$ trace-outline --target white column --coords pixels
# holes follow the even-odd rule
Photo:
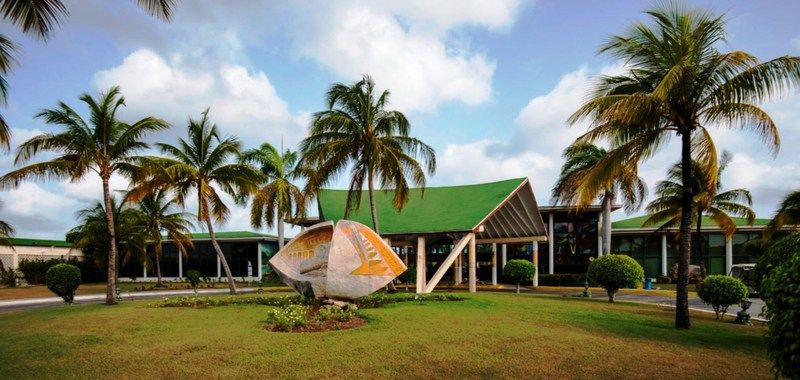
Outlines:
[[[725,274],[729,274],[731,272],[731,268],[733,263],[733,256],[732,237],[726,237],[725,248],[725,266],[726,264]]]
[[[178,249],[177,253],[178,265],[178,276],[179,278],[183,278],[183,274],[182,255],[181,253]]]
[[[497,244],[493,242],[492,247],[491,259],[492,271],[492,285],[497,285]]]
[[[455,262],[453,264],[453,278],[456,286],[461,285],[462,278],[461,273],[463,273],[464,263],[462,259],[464,257],[461,252],[459,252]]]
[[[507,246],[506,244],[502,244],[501,252],[501,262],[502,266],[501,270],[506,266],[507,260]]]
[[[218,255],[217,257],[216,255],[217,259],[217,278],[221,278],[221,261]]]
[[[262,268],[262,263],[263,265],[262,259],[262,255],[261,242],[258,242],[256,246],[257,250],[257,265],[258,267],[257,276],[259,280],[263,277]]]
[[[598,213],[598,223],[597,227],[598,235],[597,234],[598,240],[597,238],[598,244],[598,251],[597,257],[599,257],[603,256],[603,242],[602,240],[605,233],[602,228],[602,212]]]
[[[143,266],[143,278],[146,279],[147,279],[147,271],[146,267]]]
[[[549,271],[548,269],[549,274],[554,274],[554,235],[553,237],[554,231],[554,218],[553,213],[549,213],[548,224],[548,236],[549,250],[548,259]]]
[[[474,234],[469,242],[468,247],[468,256],[469,292],[473,293],[476,292],[476,240]]]
[[[424,291],[426,278],[425,275],[425,236],[419,236],[417,240],[416,261],[417,276],[416,281],[416,293],[421,293]]]
[[[667,263],[667,235],[663,233],[661,241],[661,268],[662,276],[667,276],[667,270],[668,272]]]
[[[534,287],[538,287],[539,274],[538,263],[539,250],[538,247],[538,241],[534,241],[532,244],[533,249],[533,263],[536,269],[533,280],[533,285]]]

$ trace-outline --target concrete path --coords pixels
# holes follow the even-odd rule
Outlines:
[[[56,306],[65,304],[60,297],[47,297],[45,298],[35,298],[12,300],[0,301],[0,312]],[[123,292],[120,296],[120,302],[145,299],[156,299],[165,297],[189,295],[194,295],[193,290],[169,290],[138,292]],[[86,295],[75,296],[73,304],[80,304],[101,303],[105,302],[105,294],[92,294]],[[221,295],[229,293],[229,289],[198,289],[198,295]],[[238,293],[252,293],[256,291],[256,288],[237,288]]]

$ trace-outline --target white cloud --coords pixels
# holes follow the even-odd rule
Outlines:
[[[369,2],[353,1],[323,7],[324,11],[308,19],[303,28],[295,32],[295,44],[300,53],[315,60],[346,80],[354,80],[363,74],[371,74],[381,88],[390,88],[393,94],[392,105],[404,111],[432,111],[444,102],[459,102],[472,106],[489,101],[492,95],[492,79],[496,65],[487,55],[465,49],[466,43],[450,37],[448,32],[458,27],[471,25],[496,30],[508,27],[512,24],[520,7],[520,1],[476,2]]]
[[[194,68],[178,54],[168,60],[148,49],[140,49],[127,56],[119,66],[95,73],[94,83],[98,90],[104,90],[113,85],[119,85],[125,96],[128,110],[136,116],[153,115],[164,118],[176,126],[182,126],[189,116],[196,118],[206,107],[211,107],[210,115],[224,133],[238,136],[249,145],[255,145],[263,141],[277,141],[283,136],[295,142],[306,127],[300,124],[302,116],[292,115],[286,102],[280,98],[264,72],[251,72],[239,65],[225,64],[209,69]]]
[[[81,207],[81,203],[70,197],[56,192],[50,191],[35,183],[26,182],[21,184],[17,189],[2,194],[3,205],[0,209],[0,219],[9,222],[18,231],[25,232],[17,235],[25,237],[39,237],[62,238],[67,230],[73,226],[74,222],[73,216],[76,210]]]

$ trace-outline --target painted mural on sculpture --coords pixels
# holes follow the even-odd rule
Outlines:
[[[405,265],[379,235],[363,224],[341,219],[338,223],[326,222],[315,225],[300,234],[274,256],[269,263],[282,280],[298,292],[309,297],[351,299],[366,296],[383,287],[407,269]]]

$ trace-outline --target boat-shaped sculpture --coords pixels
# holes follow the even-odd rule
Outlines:
[[[376,233],[365,225],[350,220],[341,220],[335,225],[331,222],[323,222],[310,227],[301,233],[269,260],[269,265],[285,283],[304,296],[316,298],[352,299],[366,296],[383,287],[407,269],[405,265],[386,242]]]

